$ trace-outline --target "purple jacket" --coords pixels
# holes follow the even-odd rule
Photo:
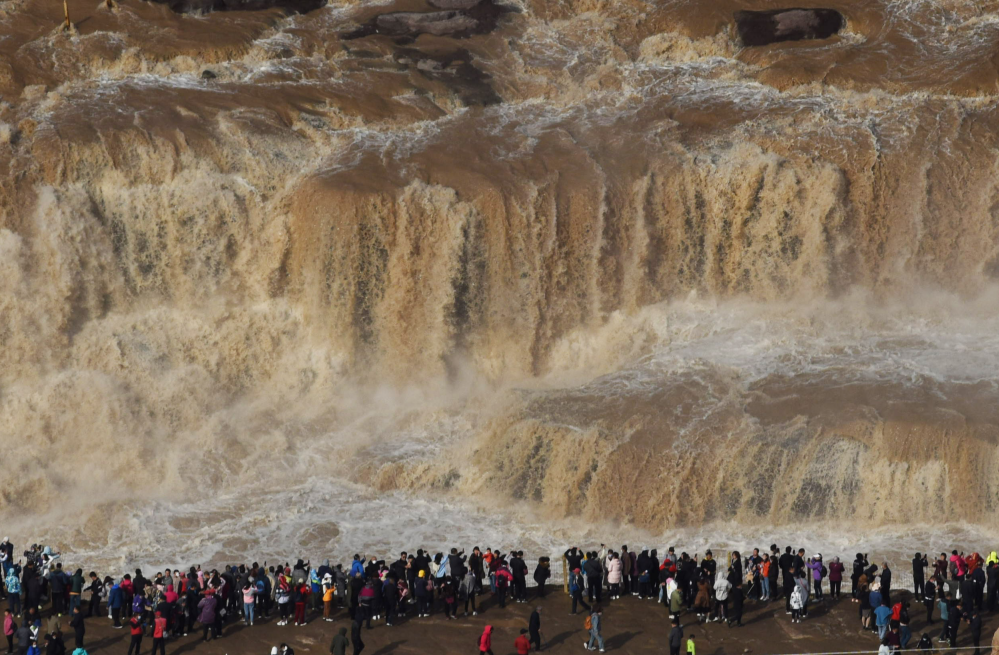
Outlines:
[[[821,581],[822,577],[821,571],[823,566],[822,562],[818,561],[811,561],[805,566],[812,570],[812,576],[815,581]]]
[[[204,598],[200,601],[198,606],[201,610],[197,621],[203,625],[213,624],[215,620],[216,599],[212,594]]]

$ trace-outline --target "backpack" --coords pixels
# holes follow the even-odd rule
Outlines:
[[[145,609],[145,601],[144,597],[140,596],[135,596],[133,600],[132,609],[133,613],[141,614]]]
[[[584,629],[588,631],[592,629],[592,620],[591,615],[587,615],[584,621]]]
[[[820,573],[820,577],[823,578],[827,577],[828,573],[828,571],[825,565],[822,565]]]

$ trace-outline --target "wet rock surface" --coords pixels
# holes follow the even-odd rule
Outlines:
[[[760,46],[787,41],[826,39],[838,33],[847,23],[842,13],[832,9],[809,9],[794,8],[766,11],[740,11],[735,13],[735,19],[740,38],[744,46]]]

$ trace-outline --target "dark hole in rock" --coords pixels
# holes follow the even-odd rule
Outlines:
[[[832,9],[812,9],[791,8],[766,11],[739,11],[734,14],[740,38],[744,46],[760,46],[778,42],[802,40],[825,39],[837,34],[845,25],[845,18],[840,12]]]
[[[471,64],[472,56],[467,50],[461,49],[445,54],[431,55],[412,49],[399,49],[394,56],[399,63],[407,62],[411,66],[415,61],[415,67],[424,77],[443,83],[467,106],[484,106],[498,104],[502,101],[489,82],[490,76]]]
[[[490,0],[483,0],[469,9],[464,9],[428,12],[393,12],[379,15],[352,32],[345,35],[343,39],[355,39],[377,34],[381,34],[393,37],[401,43],[412,41],[421,34],[462,38],[477,34],[484,34],[494,30],[500,18],[514,10],[496,4]]]
[[[201,79],[206,80],[213,80],[217,78],[217,75],[213,71],[205,69],[201,75]]]
[[[217,11],[256,11],[274,8],[280,8],[289,13],[307,13],[327,5],[327,0],[151,0],[160,4],[165,4],[173,11],[177,13],[205,13]]]

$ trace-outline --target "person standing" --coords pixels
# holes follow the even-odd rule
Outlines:
[[[157,655],[157,651],[161,655],[165,655],[165,644],[167,624],[167,619],[163,616],[162,612],[155,612],[154,624],[152,633],[153,639],[152,655]]]
[[[716,580],[714,586],[714,590],[715,604],[713,621],[727,620],[727,611],[729,595],[732,588],[731,584],[721,572],[716,573]]]
[[[672,627],[668,639],[670,655],[680,655],[680,651],[683,641],[684,634],[678,618],[672,618],[671,623]]]
[[[541,636],[540,632],[541,628],[541,615],[542,607],[538,605],[529,617],[529,628],[530,643],[534,645],[535,649],[538,651],[542,650]]]
[[[595,604],[590,615],[589,640],[583,644],[588,651],[595,650],[594,645],[598,646],[600,652],[605,652],[605,647],[601,632],[602,628],[601,622],[602,610],[601,605]]]
[[[927,611],[926,620],[927,625],[933,625],[933,613],[935,604],[937,588],[935,582],[935,577],[932,577],[924,584],[922,601]]]
[[[928,562],[926,556],[916,552],[912,560],[912,572],[914,588],[914,597],[919,598],[923,596],[925,583],[925,570],[928,566]]]
[[[76,648],[83,648],[84,646],[85,629],[84,616],[81,611],[79,603],[73,609],[70,624],[74,631]]]
[[[90,594],[87,618],[99,615],[100,611],[100,602],[104,587],[100,579],[94,571],[89,573],[90,582],[87,588]]]
[[[830,586],[830,596],[834,599],[839,599],[841,594],[842,577],[845,568],[838,557],[834,557],[828,566],[828,570]]]
[[[541,557],[533,575],[538,588],[538,596],[543,599],[546,595],[546,586],[547,580],[551,577],[550,564],[550,559],[547,557]],[[526,582],[522,594],[522,602],[526,602]],[[520,554],[521,562],[523,562],[523,553],[521,550]],[[524,570],[526,573],[526,564],[524,564]]]
[[[982,630],[982,619],[979,611],[976,607],[970,610],[970,615],[967,620],[972,641],[975,648],[974,655],[981,655],[980,643]]]
[[[909,605],[909,601],[903,601],[900,609],[898,618],[900,646],[902,650],[906,650],[911,639],[911,630],[909,627],[910,620]]]
[[[741,619],[743,611],[743,606],[744,596],[741,583],[733,586],[730,593],[730,615],[728,622],[728,627],[742,627]]]
[[[892,573],[888,562],[884,562],[880,579],[881,583],[881,591],[883,600],[890,608],[891,604],[890,596],[892,580]]]
[[[131,638],[127,655],[139,655],[141,651],[141,645],[144,633],[142,623],[139,617],[133,616],[129,621],[129,623]]]
[[[8,596],[9,609],[14,616],[19,616],[21,613],[21,582],[17,571],[17,567],[11,567],[7,572],[4,581]]]
[[[17,629],[17,625],[14,620],[14,616],[8,608],[5,612],[3,628],[4,628],[4,632],[8,645],[7,653],[9,655],[14,652],[13,641],[15,633]]]
[[[865,571],[868,566],[867,556],[858,552],[852,566],[852,573],[851,577],[852,587],[851,591],[854,601],[855,602],[859,602],[858,594],[860,587],[860,578],[864,575]]]

